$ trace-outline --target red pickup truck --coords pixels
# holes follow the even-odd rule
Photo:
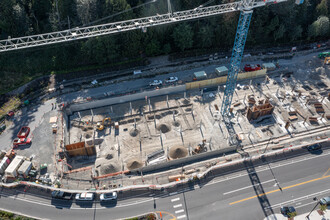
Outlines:
[[[30,128],[26,126],[23,126],[20,130],[18,134],[17,135],[18,138],[26,138],[28,136],[30,132]]]
[[[247,72],[261,70],[261,68],[260,64],[254,64],[256,65],[252,64],[246,64],[244,68],[245,71]]]
[[[15,138],[13,144],[13,148],[16,148],[20,145],[26,145],[31,144],[31,139],[29,138]]]

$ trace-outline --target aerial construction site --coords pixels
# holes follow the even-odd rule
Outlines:
[[[95,196],[101,202],[123,200],[138,197],[153,197],[153,209],[148,206],[145,210],[156,219],[163,219],[161,211],[156,211],[156,196],[172,196],[180,192],[199,189],[205,186],[230,181],[220,193],[223,200],[216,199],[209,203],[224,202],[218,207],[229,207],[248,200],[257,198],[266,217],[274,214],[272,207],[280,207],[281,214],[291,217],[293,207],[282,206],[290,202],[282,200],[273,205],[266,195],[330,178],[328,164],[314,172],[323,172],[322,177],[314,176],[312,180],[301,178],[292,180],[286,175],[278,182],[279,173],[273,172],[271,165],[277,168],[317,158],[321,161],[328,155],[330,115],[330,41],[321,38],[320,42],[297,46],[292,45],[269,49],[251,48],[243,55],[253,9],[284,2],[287,0],[271,1],[231,1],[227,4],[207,6],[210,1],[190,10],[173,12],[169,0],[166,14],[93,26],[86,25],[72,29],[68,15],[68,30],[17,38],[0,40],[0,52],[15,50],[113,34],[139,29],[146,34],[147,28],[237,11],[240,11],[233,49],[229,58],[228,53],[214,50],[192,57],[184,57],[185,47],[180,48],[183,58],[169,59],[168,55],[146,58],[142,51],[138,60],[143,66],[71,79],[58,80],[52,71],[46,83],[34,80],[38,88],[37,93],[29,99],[21,95],[13,96],[0,110],[5,113],[0,122],[0,172],[1,186],[23,188],[24,195],[31,188],[46,197],[51,195],[51,206],[58,207],[53,200],[72,200],[75,193],[75,201],[94,201]],[[173,212],[187,214],[178,216],[168,212],[166,219],[179,219],[188,217],[187,203],[186,210],[181,209]],[[312,198],[320,204],[326,203],[311,193],[289,203],[298,205],[302,198]],[[251,196],[248,191],[245,199],[240,198],[238,192],[250,188],[254,190]],[[243,176],[248,176],[248,186],[239,186],[243,181],[233,181]],[[173,208],[183,207],[181,203],[174,205],[181,198],[172,198]],[[263,170],[271,170],[271,176],[263,179]],[[296,7],[301,7],[303,0],[295,0]],[[29,83],[14,92],[27,90]],[[92,49],[90,45],[84,45],[82,51]],[[121,203],[118,209],[132,204]],[[242,172],[236,176],[226,176],[235,172]],[[304,190],[290,194],[292,198]],[[316,195],[328,193],[328,188]],[[144,6],[152,1],[132,8]],[[282,164],[282,160],[292,161]],[[238,201],[226,201],[234,198]],[[126,65],[126,60],[119,65]],[[308,40],[316,39],[316,35]],[[150,199],[140,203],[148,203]],[[56,62],[55,56],[51,59]]]

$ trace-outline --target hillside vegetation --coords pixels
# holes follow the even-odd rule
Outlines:
[[[131,31],[115,35],[91,38],[87,40],[76,41],[4,53],[0,53],[0,94],[3,94],[37,77],[51,73],[65,74],[75,71],[82,71],[94,69],[109,69],[136,63],[140,64],[143,58],[165,54],[181,53],[194,50],[205,50],[217,48],[224,50],[230,50],[233,45],[239,12],[235,12],[203,19],[149,28],[145,33],[140,30]],[[148,16],[158,14],[167,13],[167,0],[159,0],[152,3],[148,0],[0,0],[0,39],[4,39],[49,32],[84,26]],[[305,4],[298,6],[294,4],[294,0],[256,9],[253,16],[247,41],[247,47],[261,46],[266,47],[292,43],[292,45],[299,44],[303,41],[313,41],[325,39],[329,39],[330,0],[305,0]],[[173,11],[178,11],[195,8],[209,1],[205,0],[171,0]],[[224,0],[215,0],[211,4],[220,4],[229,2]]]

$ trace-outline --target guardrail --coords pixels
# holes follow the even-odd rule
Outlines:
[[[163,190],[167,188],[171,188],[181,184],[185,184],[193,180],[193,176],[196,175],[198,179],[204,178],[211,172],[213,172],[219,169],[227,168],[231,166],[236,166],[234,165],[243,164],[247,160],[256,161],[261,160],[261,158],[277,156],[281,154],[285,153],[289,150],[293,151],[298,150],[310,145],[311,144],[304,144],[300,145],[294,146],[287,148],[285,148],[271,152],[250,157],[246,157],[241,159],[215,165],[209,168],[205,171],[201,173],[192,175],[190,178],[185,178],[185,179],[160,185],[149,184],[143,185],[135,185],[127,186],[119,188],[107,190],[85,190],[67,189],[61,188],[60,190],[65,192],[74,193],[92,192],[91,191],[98,193],[106,193],[116,191],[122,191],[145,190]],[[21,182],[9,183],[0,183],[0,186],[10,188],[16,187],[20,185],[34,187],[46,190],[58,190],[60,189],[55,187],[34,183],[35,182],[19,181]],[[316,141],[314,142],[317,143],[329,142],[330,138],[326,140],[322,140]]]

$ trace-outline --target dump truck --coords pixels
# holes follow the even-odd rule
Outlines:
[[[26,126],[23,126],[20,130],[17,135],[18,138],[25,138],[29,135],[30,131],[30,128]]]
[[[71,200],[73,196],[73,194],[71,193],[60,191],[58,190],[56,190],[51,193],[52,197],[53,198],[58,199]]]

